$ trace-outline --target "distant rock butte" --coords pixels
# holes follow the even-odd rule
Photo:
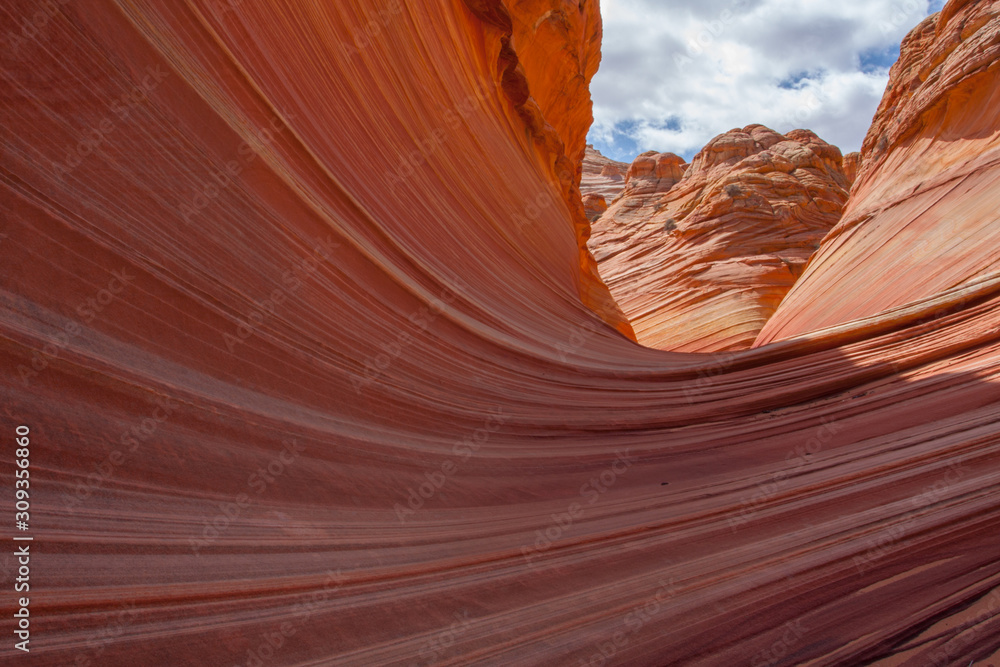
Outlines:
[[[625,183],[625,175],[630,165],[612,160],[603,155],[591,145],[587,145],[586,150],[582,163],[582,176],[580,190],[585,198],[586,207],[586,195],[599,195],[607,201],[612,201],[621,193]]]
[[[890,81],[862,147],[860,169],[842,220],[825,240],[810,266],[761,333],[757,345],[875,315],[961,285],[1000,269],[1000,227],[997,223],[996,195],[1000,182],[1000,18],[1000,3],[951,1],[942,11],[925,19],[903,40],[900,57],[890,71]]]
[[[848,180],[853,183],[856,179],[861,162],[861,153],[856,151],[844,155],[843,160],[843,171]]]
[[[632,324],[640,343],[656,348],[689,352],[727,351],[748,348],[802,271],[823,238],[839,219],[851,188],[840,151],[805,129],[783,135],[758,124],[717,135],[689,164],[673,153],[647,152],[637,157],[629,167],[623,193],[594,224],[590,245],[605,281]]]
[[[585,211],[589,220],[594,221],[598,218],[608,209],[608,205],[604,196],[600,194],[585,194],[582,199]]]
[[[683,158],[671,153],[658,153],[654,151],[649,151],[638,156],[628,168],[623,196],[631,196],[666,192],[682,178],[686,167]]]

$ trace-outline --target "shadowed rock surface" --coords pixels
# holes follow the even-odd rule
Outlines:
[[[596,2],[406,1],[133,2],[41,3],[16,0],[0,4],[2,23],[25,37],[4,42],[0,113],[0,424],[8,447],[1,482],[14,490],[15,426],[30,427],[31,643],[30,658],[4,642],[0,661],[36,665],[580,665],[990,664],[998,647],[1000,493],[1000,279],[995,274],[912,301],[894,278],[868,271],[865,290],[895,294],[905,306],[739,354],[686,355],[636,345],[589,258],[578,168],[588,121],[587,78],[597,66],[599,18]],[[936,130],[896,168],[934,174],[951,155],[974,181],[980,146],[998,127],[965,117],[950,103]],[[858,192],[873,206],[895,143],[865,162]],[[958,188],[949,201],[978,207],[988,193]],[[951,4],[944,13],[969,15],[995,3]],[[16,565],[2,560],[10,607]],[[961,99],[994,94],[983,77]],[[946,240],[928,235],[937,271]],[[957,246],[957,259],[993,251]],[[795,326],[827,321],[821,310]],[[723,192],[705,200],[731,207]]]

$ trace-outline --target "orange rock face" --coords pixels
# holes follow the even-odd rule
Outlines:
[[[627,196],[659,193],[667,191],[683,177],[686,166],[682,158],[671,153],[658,153],[653,151],[642,154],[635,159],[627,170],[623,195]]]
[[[591,244],[605,282],[631,321],[640,342],[651,347],[688,352],[728,351],[749,348],[824,237],[839,219],[850,188],[839,151],[806,130],[796,130],[784,136],[757,124],[717,136],[687,166],[679,156],[652,152],[638,156],[629,168],[623,194],[595,224]]]
[[[582,200],[586,214],[589,220],[594,221],[607,210],[608,206],[604,197],[599,194],[585,194]]]
[[[529,93],[538,106],[544,121],[554,128],[562,142],[569,166],[579,182],[580,169],[586,147],[586,136],[593,119],[589,83],[597,71],[601,56],[602,25],[599,4],[593,0],[569,1],[563,0],[509,0],[503,3],[489,0],[470,0],[470,6],[493,4],[500,12],[504,6],[511,16],[512,32],[510,44],[526,76]]]
[[[621,169],[617,166],[613,164],[607,164],[602,167],[600,174],[602,176],[610,178],[613,178],[621,176]]]
[[[590,226],[579,190],[586,135],[592,119],[589,83],[596,71],[600,60],[601,21],[598,0],[581,0],[577,3],[568,3],[563,0],[465,0],[465,4],[485,26],[489,57],[494,59],[490,80],[498,86],[504,103],[503,107],[512,122],[524,125],[530,137],[532,151],[569,210],[577,243],[577,288],[583,302],[602,319],[633,340],[634,334],[628,322],[600,279],[596,264],[588,249]],[[533,224],[550,202],[548,190],[523,195],[521,212],[513,215],[514,224],[522,231]]]
[[[1000,480],[1000,277],[990,276],[872,317],[753,350],[705,356],[640,347],[616,328],[615,307],[586,258],[587,225],[568,147],[585,112],[548,94],[546,86],[579,92],[577,55],[595,52],[592,2],[240,0],[42,2],[0,2],[0,252],[0,431],[4,440],[6,633],[0,661],[34,666],[535,665],[989,665],[998,648]],[[968,128],[957,110],[902,168],[932,172],[947,151],[985,138],[952,139]],[[822,173],[831,156],[805,135],[788,146]],[[697,200],[705,212],[733,207],[722,180]],[[634,182],[670,179],[676,164],[667,155]],[[880,168],[865,156],[860,184],[872,188]],[[12,620],[22,607],[30,623],[21,640]]]
[[[624,186],[624,180],[629,165],[611,160],[588,144],[582,164],[582,177],[580,189],[586,200],[586,195],[599,195],[606,201],[614,200],[621,192]]]
[[[874,314],[967,283],[998,269],[1000,237],[994,193],[1000,180],[1000,64],[1000,2],[951,2],[938,14],[928,17],[903,40],[900,58],[890,71],[890,82],[862,148],[862,164],[843,219],[824,242],[809,269],[762,332],[758,345]]]
[[[848,181],[853,184],[857,177],[857,175],[861,162],[861,152],[851,152],[843,156],[843,172]]]

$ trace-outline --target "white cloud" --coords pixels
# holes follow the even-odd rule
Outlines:
[[[902,37],[929,13],[940,9],[940,0],[677,0],[602,0],[604,32],[602,65],[592,84],[595,121],[590,138],[604,154],[627,161],[644,150],[672,151],[689,157],[720,132],[754,123],[761,123],[781,132],[804,126],[847,152],[858,149],[885,88],[889,66],[895,60]]]

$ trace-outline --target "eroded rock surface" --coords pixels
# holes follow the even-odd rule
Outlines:
[[[952,1],[939,13],[928,17],[904,39],[899,60],[891,67],[889,84],[862,147],[861,165],[845,216],[825,241],[809,269],[759,336],[758,345],[874,314],[965,284],[1000,268],[1000,227],[997,223],[996,193],[1000,183],[1000,4],[993,0],[976,2]]]
[[[701,355],[668,353],[631,342],[586,254],[587,224],[570,154],[585,134],[586,110],[552,95],[582,92],[597,49],[596,3],[431,0],[46,2],[6,0],[0,7],[4,35],[0,87],[0,424],[7,452],[0,473],[11,522],[18,425],[29,429],[31,528],[31,630],[30,658],[0,645],[4,663],[39,665],[537,665],[990,664],[998,647],[1000,496],[1000,278],[994,275],[873,318],[748,352]],[[704,165],[704,189],[675,231],[694,234],[749,203],[724,191],[725,185],[788,184],[783,206],[792,210],[829,169],[828,159],[796,140],[770,156],[770,165],[808,164],[798,176],[761,164],[728,180]],[[897,168],[930,175],[990,137],[997,128],[949,103],[938,127]],[[989,200],[971,170],[948,190],[955,214]],[[866,154],[860,183],[864,194],[886,177]],[[974,36],[976,4],[948,3]],[[899,292],[901,285],[868,272],[865,290]],[[9,586],[15,570],[12,545],[3,560]]]
[[[630,165],[623,194],[594,224],[591,246],[605,281],[629,319],[641,343],[662,349],[693,352],[727,351],[748,348],[797,278],[821,240],[840,218],[850,185],[840,151],[806,130],[795,130],[783,136],[759,124],[716,136],[688,165],[676,154],[651,152],[640,155]]]
[[[589,220],[595,221],[607,210],[608,205],[603,195],[597,194],[584,194],[582,200],[586,214]]]
[[[580,189],[585,198],[588,195],[599,195],[609,202],[614,200],[621,192],[624,186],[625,178],[629,165],[609,159],[588,144],[582,164],[582,177]]]

